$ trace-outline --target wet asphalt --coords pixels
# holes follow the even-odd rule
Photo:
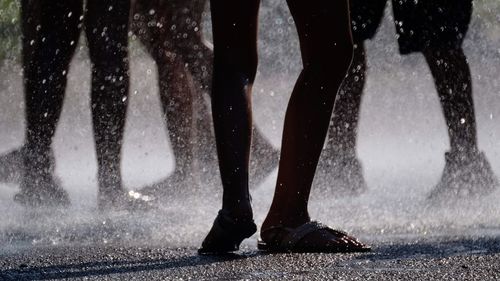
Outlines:
[[[271,254],[257,251],[253,246],[247,246],[236,254],[223,256],[199,256],[194,248],[170,248],[158,246],[122,245],[107,245],[51,246],[20,248],[13,251],[5,251],[0,254],[0,280],[51,280],[55,279],[86,280],[478,280],[500,280],[500,237],[439,237],[438,238],[414,239],[400,238],[390,241],[372,241],[373,251],[368,253],[352,254]]]

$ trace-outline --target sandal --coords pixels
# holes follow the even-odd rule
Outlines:
[[[252,236],[256,232],[257,228],[253,220],[238,221],[231,217],[229,215],[225,210],[220,210],[216,218],[210,231],[204,240],[201,247],[197,252],[201,255],[224,254],[236,251],[238,251],[240,245],[243,240]]]
[[[296,228],[291,228],[283,226],[278,226],[262,231],[263,235],[270,238],[269,241],[258,240],[258,249],[264,251],[282,253],[345,253],[360,252],[367,252],[371,250],[371,247],[360,242],[355,238],[342,231],[335,230],[317,221],[312,221],[304,224]],[[313,241],[307,242],[304,238],[308,235],[319,232],[332,236],[331,242],[324,243],[320,243]]]

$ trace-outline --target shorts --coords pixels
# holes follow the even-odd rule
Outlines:
[[[472,9],[472,0],[398,0],[393,2],[393,6],[394,16],[400,52],[402,54],[406,54],[414,52],[421,52],[429,48],[434,49],[457,49],[461,47],[471,19]]]
[[[456,49],[460,48],[466,35],[471,18],[472,10],[472,0],[393,0],[392,3],[395,23],[399,47],[401,54],[406,54],[414,52],[421,52],[429,48],[438,49]],[[380,24],[383,17],[386,4],[386,0],[350,0],[352,30],[354,43],[358,43],[373,38]]]
[[[358,43],[368,39],[372,39],[374,36],[381,22],[383,17],[386,4],[386,0],[350,0],[351,25],[354,43]]]

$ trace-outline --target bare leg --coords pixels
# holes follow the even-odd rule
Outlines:
[[[435,81],[436,87],[441,103],[448,128],[451,150],[445,155],[446,163],[441,180],[431,193],[429,197],[441,199],[445,197],[466,197],[487,194],[498,187],[499,183],[493,172],[489,163],[484,154],[478,151],[476,124],[473,101],[470,69],[462,49],[445,49],[441,50],[431,49],[424,52],[425,57],[430,68]]]
[[[212,51],[202,37],[202,30],[201,23],[207,0],[135,0],[133,8],[133,20],[132,29],[149,51],[155,58],[173,55],[179,57],[184,61],[185,65],[193,75],[195,80],[199,82],[202,90],[207,91],[210,87],[213,55]],[[151,25],[150,22],[155,22],[155,25]]]
[[[192,185],[184,181],[191,179],[194,171],[195,136],[195,130],[193,118],[193,103],[195,98],[202,98],[202,87],[195,83],[190,72],[191,65],[185,59],[183,55],[176,46],[178,41],[182,42],[188,40],[192,43],[186,51],[194,53],[199,49],[196,39],[191,38],[199,24],[191,15],[196,7],[197,1],[137,1],[133,7],[134,11],[132,29],[137,35],[157,64],[160,92],[160,96],[168,132],[175,158],[175,169],[173,175],[161,181],[140,189],[145,193],[159,197],[163,197],[170,194],[180,194],[174,189],[179,186]],[[151,26],[148,22],[157,22],[156,26]],[[202,129],[207,131],[207,126]],[[176,28],[164,28],[167,26]]]
[[[220,171],[222,180],[223,192],[222,209],[205,239],[199,252],[203,254],[210,253],[229,252],[237,250],[242,240],[249,237],[256,232],[256,226],[253,220],[248,183],[248,172],[252,125],[251,106],[251,89],[255,78],[257,66],[257,17],[260,0],[254,0],[239,2],[228,0],[212,0],[211,4],[214,41],[214,73],[212,87],[212,109]]]
[[[343,83],[342,88],[337,97],[335,104],[326,145],[325,152],[332,156],[341,153],[356,154],[356,146],[358,122],[363,91],[365,85],[366,65],[366,57],[364,43],[359,43],[354,48],[353,62],[350,67],[346,78]]]
[[[192,0],[190,3],[189,18],[192,19],[191,24],[176,24],[177,27],[182,26],[182,29],[177,28],[177,34],[188,34],[185,40],[173,40],[174,44],[175,52],[182,55],[195,79],[200,84],[199,88],[203,90],[210,89],[212,74],[213,52],[202,39],[201,26],[192,24],[195,22],[201,23],[206,0]],[[249,185],[254,187],[277,166],[279,150],[275,149],[263,135],[255,125],[252,126],[252,134],[253,138],[250,150]],[[212,155],[211,150],[214,136],[211,130],[206,130],[206,128],[211,127],[209,110],[204,105],[202,109],[198,110],[200,117],[199,119],[200,125],[198,126],[202,131],[198,133],[200,137],[199,141],[203,146],[200,153],[209,167],[214,163],[215,157],[209,157]],[[176,18],[180,19],[183,17],[178,15]]]
[[[337,193],[335,195],[355,195],[365,191],[367,187],[363,177],[361,164],[356,155],[356,147],[358,123],[363,91],[365,85],[366,65],[366,59],[364,43],[362,42],[354,46],[354,51],[353,62],[350,67],[347,76],[342,85],[342,89],[336,99],[332,119],[330,123],[329,132],[326,142],[325,148],[318,166],[318,173],[322,178],[327,186],[325,187],[328,191]]]
[[[168,192],[177,193],[173,187],[186,184],[185,181],[192,178],[193,170],[194,151],[193,142],[193,102],[192,98],[196,95],[190,75],[183,62],[177,58],[162,65],[158,65],[160,81],[160,95],[170,140],[175,157],[175,167],[174,174],[171,176],[173,185],[170,185]],[[192,188],[187,186],[183,186],[183,188]]]
[[[235,217],[249,219],[253,217],[250,205],[250,197],[248,187],[248,169],[252,119],[251,112],[251,89],[255,78],[257,65],[257,15],[260,0],[240,2],[229,0],[211,0],[214,43],[214,70],[212,94],[212,108],[220,170],[223,188],[223,201],[222,208]]]
[[[24,77],[27,123],[24,159],[24,174],[21,184],[21,193],[15,197],[17,201],[28,204],[47,204],[51,202],[57,204],[65,204],[69,203],[67,196],[57,185],[52,177],[53,166],[46,164],[51,162],[51,144],[62,108],[65,90],[67,81],[66,77],[70,61],[76,47],[80,32],[80,17],[83,3],[79,0],[58,1],[46,0],[40,0],[39,6],[31,6],[31,1],[24,1],[22,8],[23,18],[29,21],[23,25],[24,39],[24,49],[23,54],[25,78]],[[30,20],[35,21],[39,17],[39,32],[32,32]],[[35,7],[39,10],[29,10]]]
[[[172,20],[177,28],[170,36],[173,50],[182,57],[194,78],[199,84],[201,90],[206,91],[210,90],[212,76],[213,52],[203,38],[202,31],[202,16],[206,6],[207,0],[178,0],[171,3],[180,2],[171,5],[172,13]],[[181,8],[189,5],[188,9]]]
[[[347,1],[333,2],[325,0],[317,5],[307,4],[301,1],[290,1],[289,6],[296,22],[300,40],[304,67],[297,82],[289,103],[285,119],[280,165],[277,184],[272,206],[262,227],[263,230],[279,225],[294,227],[300,226],[310,220],[307,208],[310,190],[318,161],[326,136],[336,94],[351,62],[352,54],[352,44],[350,32]]]
[[[109,0],[89,0],[87,4],[86,18],[85,23],[92,64],[92,85],[91,104],[98,165],[98,176],[99,188],[98,203],[101,208],[109,204],[115,204],[124,193],[122,185],[120,168],[121,152],[129,90],[128,31],[129,7],[129,1]]]
[[[308,200],[316,168],[327,132],[336,95],[351,62],[353,49],[349,23],[348,2],[323,0],[312,3],[299,0],[287,0],[298,30],[304,67],[292,93],[286,113],[278,178],[271,208],[261,228],[261,235],[263,242],[259,242],[259,248],[275,251],[322,252],[366,251],[370,249],[345,233],[332,230],[311,220],[308,211]]]
[[[433,75],[449,131],[451,151],[466,151],[477,150],[477,143],[476,122],[474,112],[474,107],[472,93],[472,86],[470,70],[465,56],[461,48],[454,50],[430,50],[423,53],[425,57]]]

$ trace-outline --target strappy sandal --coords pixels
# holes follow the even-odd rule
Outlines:
[[[363,252],[367,252],[371,250],[371,247],[360,242],[355,238],[342,231],[335,230],[317,221],[311,221],[313,222],[308,222],[296,228],[291,228],[283,226],[277,226],[263,231],[263,236],[267,237],[269,241],[258,240],[258,249],[264,251],[281,253],[285,252],[304,253],[342,253]],[[336,243],[321,243],[317,242],[307,243],[301,243],[305,237],[312,233],[318,232],[320,231],[326,232],[335,237]]]

